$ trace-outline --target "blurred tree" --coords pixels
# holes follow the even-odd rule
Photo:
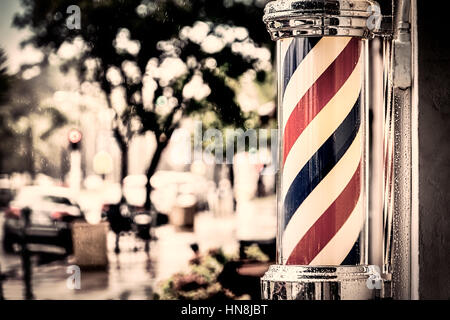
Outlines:
[[[8,75],[6,65],[6,56],[0,48],[0,140],[2,144],[0,151],[0,173],[27,172],[34,176],[36,163],[39,162],[39,169],[44,173],[53,173],[45,170],[46,164],[53,163],[44,152],[40,151],[38,141],[45,141],[59,128],[66,124],[67,118],[58,110],[51,106],[44,106],[40,104],[42,97],[52,91],[46,84],[46,74],[42,73],[31,79],[23,80],[23,73],[31,67],[24,64],[17,75]]]
[[[0,48],[0,105],[3,105],[8,99],[8,94],[10,86],[10,77],[7,72],[6,61],[7,63],[7,58],[3,48]]]
[[[3,106],[8,102],[9,98],[9,93],[11,77],[8,75],[6,66],[7,58],[4,50],[0,47],[0,138],[2,142],[2,146],[0,149],[0,174],[5,172],[4,164],[4,160],[6,156],[8,142],[12,139],[12,133],[10,129],[7,124],[7,118]]]
[[[42,49],[47,56],[43,64],[55,53],[65,57],[62,69],[67,70],[72,67],[76,68],[81,83],[89,83],[100,88],[110,109],[114,111],[113,132],[122,154],[121,181],[127,174],[128,144],[134,135],[152,131],[156,139],[156,148],[147,170],[147,198],[145,206],[149,208],[151,187],[149,180],[156,170],[162,154],[175,130],[184,116],[203,113],[209,110],[217,116],[219,126],[231,125],[243,128],[251,112],[243,112],[236,98],[237,80],[249,70],[253,70],[256,79],[262,83],[271,66],[271,43],[262,21],[265,0],[227,0],[221,1],[191,0],[134,0],[124,1],[22,0],[23,13],[15,16],[14,25],[20,28],[29,27],[33,32],[33,36],[25,42]]]
[[[30,173],[32,178],[38,173],[50,175],[54,177],[59,176],[60,158],[55,156],[59,150],[55,150],[51,142],[54,134],[68,123],[67,117],[56,106],[44,102],[46,97],[51,96],[54,89],[49,83],[48,79],[52,74],[47,74],[47,70],[42,70],[40,74],[30,79],[23,79],[23,75],[29,66],[23,66],[21,71],[14,78],[10,92],[10,98],[7,109],[8,111],[8,124],[15,136],[16,144],[9,149],[10,165],[9,171],[26,171]],[[20,167],[15,166],[21,163]],[[17,162],[17,158],[22,159]],[[55,137],[58,141],[59,136]]]

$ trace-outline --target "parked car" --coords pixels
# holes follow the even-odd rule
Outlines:
[[[4,187],[0,187],[0,208],[6,208],[9,204],[12,199],[13,199],[14,195],[14,190],[10,188]]]
[[[0,175],[0,208],[5,208],[7,207],[14,196],[14,190],[12,187],[11,181],[7,175]]]
[[[84,220],[84,215],[77,202],[72,196],[70,189],[61,187],[27,186],[20,189],[16,196],[11,202],[5,213],[3,247],[5,252],[14,252],[14,244],[20,244],[23,238],[24,212],[30,212],[29,225],[26,229],[25,235],[27,243],[50,245],[64,248],[68,254],[73,251],[72,240],[72,223],[77,220]]]

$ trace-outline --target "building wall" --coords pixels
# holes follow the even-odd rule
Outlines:
[[[419,253],[420,277],[419,290],[421,299],[450,299],[450,150],[450,34],[448,30],[449,17],[447,9],[435,10],[444,3],[419,0],[417,13],[418,23],[418,37],[419,99],[419,234]]]

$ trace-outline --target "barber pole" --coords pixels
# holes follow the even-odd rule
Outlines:
[[[380,279],[377,267],[368,264],[368,112],[368,40],[374,36],[375,28],[370,23],[373,7],[380,9],[374,0],[284,0],[270,2],[265,9],[264,21],[272,38],[277,44],[279,154],[280,169],[277,185],[277,213],[278,221],[277,244],[277,265],[272,265],[261,280],[262,298],[277,300],[321,300],[374,299],[378,294],[372,282]]]
[[[321,38],[290,38],[279,42],[282,59],[282,126],[283,130],[281,198],[283,202],[282,263],[296,265],[340,265],[349,254],[357,242],[364,223],[362,192],[364,187],[362,167],[363,143],[363,130],[361,125],[362,51],[362,42],[359,38],[345,37],[325,37]],[[351,257],[351,262],[355,263],[355,257]]]

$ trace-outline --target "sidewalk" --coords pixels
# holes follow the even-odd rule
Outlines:
[[[170,225],[165,225],[157,228],[153,231],[158,240],[151,242],[149,254],[144,252],[144,243],[131,235],[123,235],[120,240],[121,254],[114,254],[115,235],[112,231],[108,232],[107,245],[109,265],[106,271],[81,271],[81,290],[68,289],[67,280],[71,275],[67,272],[67,267],[75,263],[72,257],[37,266],[36,261],[33,265],[32,284],[35,299],[152,299],[154,293],[159,290],[158,284],[179,272],[187,271],[189,264],[189,260],[195,256],[190,246],[194,243],[198,244],[201,253],[205,253],[210,249],[221,248],[225,253],[238,255],[239,245],[238,239],[245,240],[256,240],[260,237],[269,239],[275,235],[276,222],[275,207],[275,200],[272,196],[248,201],[239,205],[237,213],[226,217],[215,217],[211,212],[200,212],[196,214],[193,231],[181,231]],[[23,299],[23,286],[20,256],[14,256],[8,255],[8,267],[14,269],[9,272],[6,268],[7,264],[2,261],[2,271],[9,274],[3,285],[5,299]]]
[[[117,255],[113,252],[115,236],[112,232],[108,232],[108,253],[109,265],[107,271],[81,271],[81,290],[75,290],[67,288],[67,280],[70,275],[66,271],[68,266],[74,263],[71,258],[56,261],[49,264],[33,267],[32,284],[33,293],[36,299],[101,299],[152,299],[154,294],[158,289],[158,283],[168,278],[174,274],[186,270],[189,262],[193,255],[190,245],[195,242],[199,244],[201,251],[205,251],[210,247],[222,244],[216,241],[223,236],[216,233],[214,238],[214,229],[211,225],[219,226],[224,224],[216,222],[209,214],[201,213],[196,217],[195,232],[177,231],[172,225],[166,225],[155,229],[155,234],[158,240],[151,243],[149,255],[143,251],[143,242],[135,240],[133,235],[122,235],[120,242],[121,253]],[[18,265],[3,284],[5,299],[23,299],[23,291],[22,270]],[[232,237],[227,237],[223,242],[227,242],[227,249],[237,248],[237,243]],[[138,251],[134,250],[137,243]]]

